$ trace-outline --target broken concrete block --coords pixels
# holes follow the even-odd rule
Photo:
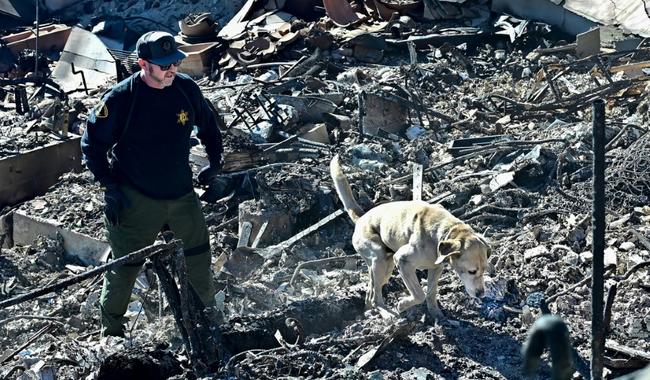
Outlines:
[[[46,192],[49,187],[56,183],[60,175],[71,170],[81,171],[81,154],[79,141],[78,137],[59,142],[52,143],[43,147],[5,158],[0,160],[0,207],[18,202],[33,197],[38,194]]]
[[[251,140],[256,143],[264,143],[268,142],[272,135],[274,130],[274,126],[271,122],[267,121],[261,121],[251,128],[250,133]]]
[[[435,378],[435,373],[428,369],[423,367],[413,368],[400,374],[400,379],[405,380],[426,380],[430,378]]]
[[[20,211],[16,211],[13,216],[13,236],[14,244],[21,245],[30,245],[40,236],[45,236],[55,240],[60,235],[63,239],[63,248],[67,254],[75,257],[85,264],[90,265],[96,265],[101,263],[102,259],[109,249],[108,243],[99,240],[83,234],[72,231],[64,227],[58,222],[28,215]]]
[[[316,142],[324,144],[329,144],[331,143],[327,129],[326,124],[317,124],[315,125],[309,124],[299,130],[299,137]]]
[[[609,247],[605,249],[604,254],[604,263],[605,267],[612,265],[616,266],[617,264],[617,251],[615,248]]]
[[[512,182],[514,179],[515,172],[504,172],[506,173],[501,173],[497,175],[490,181],[489,186],[490,190],[493,192],[501,188],[502,188]]]
[[[549,254],[549,249],[544,246],[538,246],[524,251],[524,256],[525,260],[529,260],[535,257],[544,256]]]
[[[618,248],[624,251],[630,251],[634,249],[635,248],[635,244],[631,242],[627,241],[628,242],[623,242]]]

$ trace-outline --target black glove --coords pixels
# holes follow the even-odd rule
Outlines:
[[[236,184],[235,180],[233,178],[225,176],[217,176],[212,178],[211,182],[209,183],[206,191],[201,195],[200,199],[207,202],[214,202],[229,195],[234,189]]]
[[[199,183],[204,186],[208,186],[211,185],[211,182],[220,176],[221,170],[220,166],[210,164],[210,165],[203,167],[200,171],[197,178]]]
[[[105,205],[105,214],[108,221],[111,225],[117,226],[119,223],[119,215],[122,210],[131,206],[130,202],[126,196],[119,188],[118,184],[108,184],[106,188],[104,195]]]

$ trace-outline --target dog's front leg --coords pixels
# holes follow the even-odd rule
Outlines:
[[[438,283],[440,277],[443,269],[442,264],[433,268],[428,269],[427,286],[427,295],[426,299],[428,311],[433,318],[440,321],[444,319],[445,317],[442,311],[440,310],[437,299]]]
[[[422,303],[425,299],[425,294],[421,287],[417,278],[416,271],[417,268],[413,262],[413,258],[415,253],[415,247],[409,244],[403,246],[397,251],[393,257],[394,262],[410,294],[410,296],[405,297],[400,300],[397,308],[399,313],[411,307]]]

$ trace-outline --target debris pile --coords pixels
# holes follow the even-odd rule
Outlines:
[[[607,176],[606,305],[606,366],[614,375],[629,372],[650,363],[650,309],[647,280],[650,263],[650,179],[648,175],[648,48],[645,42],[607,25],[575,36],[541,22],[496,13],[485,1],[248,1],[229,19],[218,13],[206,32],[221,39],[199,70],[206,74],[196,81],[224,120],[224,172],[238,183],[228,197],[202,205],[209,227],[223,343],[231,354],[211,373],[218,378],[483,378],[508,379],[521,377],[520,349],[529,329],[542,314],[557,314],[566,321],[576,353],[575,369],[585,378],[590,349],[592,241],[592,100],[606,99]],[[98,338],[100,276],[0,311],[0,377],[32,376],[87,377],[121,373],[118,362],[168,378],[182,378],[194,369],[157,279],[150,267],[139,278],[129,307],[127,339]],[[417,199],[439,204],[489,238],[493,250],[484,300],[469,298],[453,271],[445,270],[439,282],[439,301],[449,320],[433,324],[424,306],[415,307],[396,318],[379,309],[363,310],[367,270],[351,244],[352,228],[333,190],[328,165],[334,154],[340,154],[357,200],[365,210],[384,202]],[[24,214],[103,242],[103,194],[90,173],[79,168],[17,202],[0,201],[0,302],[86,270],[84,260],[68,250],[64,232],[24,245],[12,245],[11,219]],[[53,141],[69,141],[84,129],[84,110],[93,107],[109,84],[95,83],[85,90],[57,91],[37,80],[18,83],[15,71],[1,80],[0,164]],[[182,2],[183,15],[167,12],[160,22],[180,27],[180,39],[212,9],[206,2]],[[396,274],[384,288],[388,308],[392,309],[407,290]],[[120,5],[108,1],[86,14],[115,5],[131,10],[166,10],[145,0]],[[198,145],[190,152],[195,174],[208,160]],[[18,93],[30,94],[25,112]],[[543,367],[540,378],[550,378],[549,367]],[[67,114],[67,129],[59,127]]]

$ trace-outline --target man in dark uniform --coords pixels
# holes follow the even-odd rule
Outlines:
[[[193,79],[177,72],[177,67],[186,54],[178,50],[171,34],[157,31],[144,34],[137,42],[138,63],[141,70],[113,87],[89,115],[81,145],[86,165],[105,189],[105,222],[113,258],[118,258],[152,244],[163,227],[167,226],[183,241],[189,282],[205,306],[213,306],[215,290],[211,270],[211,259],[208,231],[198,198],[193,189],[191,169],[189,163],[190,135],[195,125],[198,130],[198,137],[205,147],[210,163],[199,175],[199,182],[218,181],[221,165],[222,141],[218,125],[219,119]],[[136,278],[143,263],[136,263],[106,272],[100,300],[102,320],[102,335],[124,336],[125,314]]]

